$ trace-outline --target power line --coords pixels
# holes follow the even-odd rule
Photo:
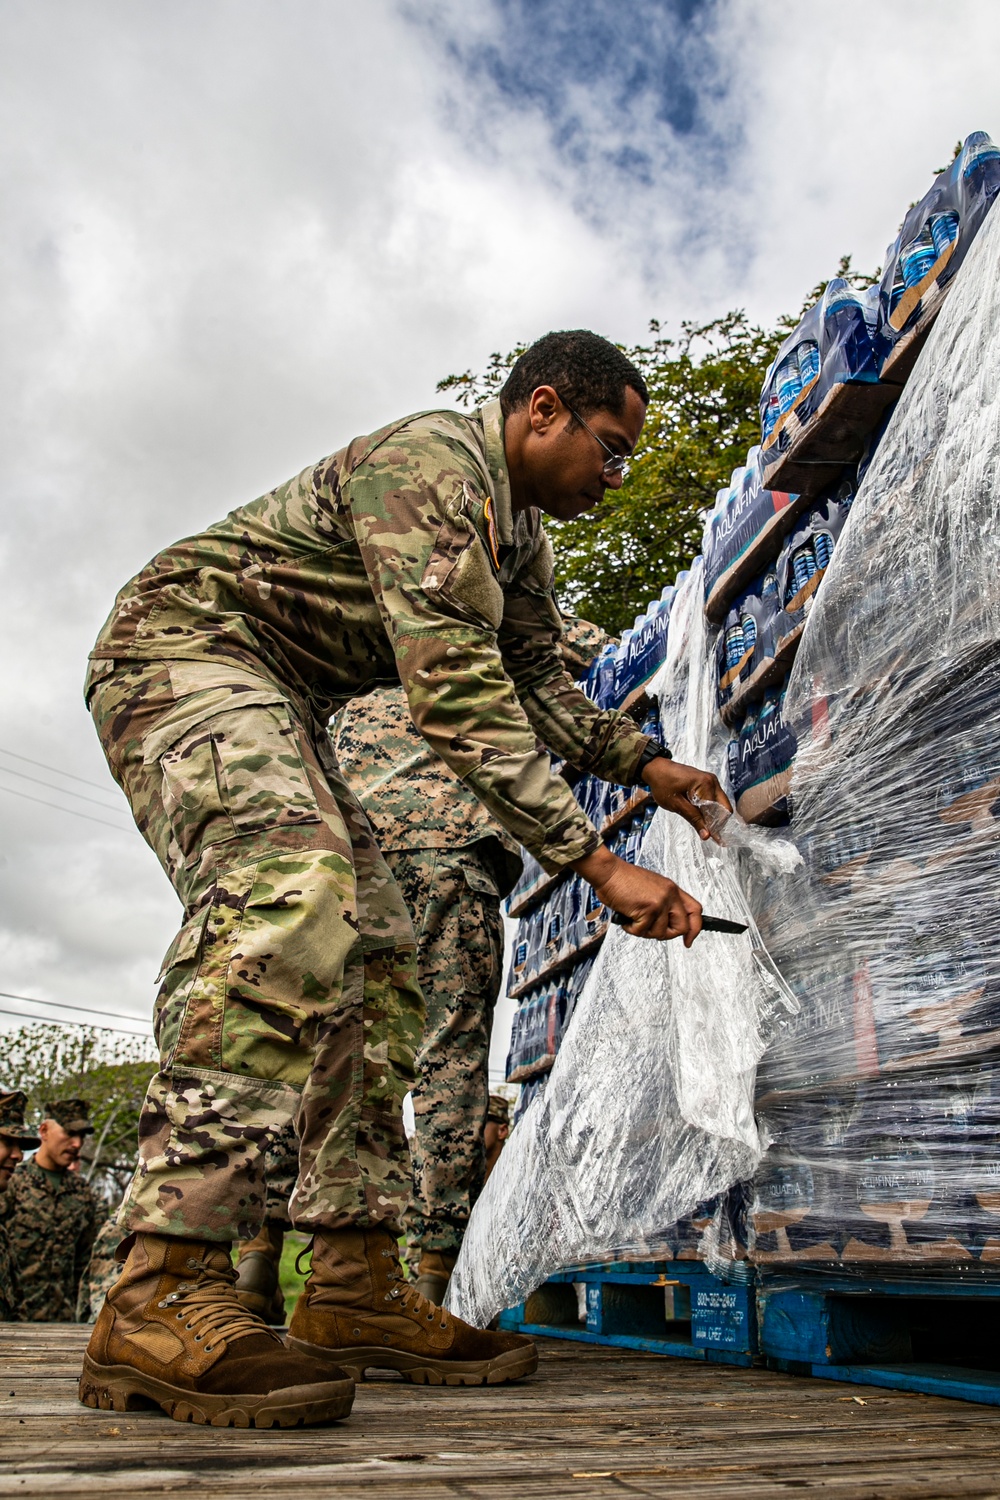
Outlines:
[[[95,789],[105,791],[108,789],[100,784],[94,783],[73,773],[67,772],[59,768],[53,767],[29,757],[23,755],[0,746],[0,752],[41,769],[47,770],[61,776],[78,781]]]
[[[90,1007],[84,1007],[64,1002],[42,999],[9,992],[0,992],[0,998],[13,999],[33,1004],[51,1006],[83,1013],[98,1014],[113,1019],[128,1019],[143,1023],[143,1018],[121,1013],[109,1012],[102,1009]]]
[[[71,789],[65,789],[44,780],[19,771],[14,768],[7,767],[0,764],[0,770],[5,774],[10,774],[56,792],[61,795],[69,795],[101,808],[107,811],[124,812],[123,808],[110,806],[106,803],[75,792]]]
[[[127,834],[130,830],[124,825],[109,824],[105,820],[95,819],[91,815],[61,806],[20,791],[0,785],[0,791],[77,817]]]
[[[150,1039],[148,1033],[133,1031],[124,1028],[104,1026],[97,1023],[83,1023],[72,1021],[61,1021],[44,1017],[27,1016],[22,1013],[0,1006],[0,1014],[14,1017],[24,1022],[54,1026],[68,1026],[87,1027],[98,1030],[145,1039]]]

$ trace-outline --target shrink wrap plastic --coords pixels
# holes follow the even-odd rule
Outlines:
[[[756,911],[765,940],[802,1004],[761,1063],[757,1111],[774,1140],[749,1203],[749,1249],[755,1260],[919,1263],[1000,1259],[1000,647],[1000,218],[991,214],[971,249],[865,477],[807,624],[788,686],[784,713],[798,736],[791,834],[804,857],[803,868]]]
[[[544,1093],[528,1106],[475,1209],[449,1293],[453,1309],[478,1325],[522,1299],[554,1270],[586,1261],[670,1255],[693,1223],[700,1234],[696,1252],[717,1268],[725,1254],[753,1261],[969,1265],[981,1276],[1000,1253],[1000,435],[1000,218],[991,214],[973,245],[867,471],[805,626],[783,709],[797,739],[789,829],[766,830],[728,821],[721,847],[701,844],[683,821],[658,810],[639,861],[670,875],[715,913],[751,922],[747,937],[702,936],[690,951],[612,930],[585,985]],[[653,684],[676,758],[724,771],[727,734],[715,712],[714,634],[703,623],[701,566],[696,565],[673,605],[666,663]]]
[[[674,877],[715,913],[752,923],[744,938],[709,933],[692,948],[640,939],[612,927],[580,996],[544,1092],[534,1099],[516,1127],[474,1210],[448,1294],[448,1307],[479,1326],[526,1296],[555,1269],[589,1260],[670,1254],[669,1228],[698,1204],[752,1174],[762,1150],[752,1108],[757,1060],[777,1021],[795,1007],[795,1000],[763,951],[743,891],[756,868],[764,885],[800,859],[793,847],[731,819],[723,834],[728,846],[704,845],[684,820],[658,810],[643,842],[639,863]],[[653,687],[661,702],[664,729],[678,760],[706,762],[709,736],[720,732],[715,715],[712,657],[702,609],[703,581],[699,562],[677,596],[672,612],[667,659]]]

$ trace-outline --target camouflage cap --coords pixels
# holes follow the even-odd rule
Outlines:
[[[80,1135],[92,1134],[94,1128],[89,1121],[89,1102],[79,1099],[70,1099],[45,1103],[42,1111],[44,1119],[52,1119],[71,1134]]]
[[[7,1092],[0,1090],[0,1136],[18,1144],[27,1149],[32,1149],[40,1145],[40,1139],[31,1128],[24,1125],[24,1111],[27,1097],[25,1093],[20,1091]]]
[[[506,1097],[498,1094],[490,1094],[488,1107],[487,1120],[498,1124],[509,1125],[510,1111],[510,1104]]]

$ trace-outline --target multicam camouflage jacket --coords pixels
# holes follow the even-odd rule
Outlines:
[[[86,1182],[73,1172],[47,1173],[32,1160],[17,1166],[2,1201],[9,1243],[16,1264],[22,1304],[20,1316],[23,1321],[75,1321],[79,1285],[90,1259],[93,1241],[107,1213]]]
[[[461,849],[492,837],[501,845],[494,863],[503,878],[499,894],[507,894],[518,878],[522,863],[519,847],[472,792],[430,748],[413,724],[402,687],[379,689],[343,707],[331,726],[338,762],[370,818],[383,851],[425,848]],[[600,628],[582,620],[567,618],[559,645],[564,662],[575,677],[582,672],[610,639]]]
[[[579,769],[631,785],[646,739],[626,716],[590,704],[564,668],[558,649],[561,621],[553,590],[552,552],[537,510],[513,511],[499,402],[490,402],[472,417],[442,410],[406,418],[352,444],[210,528],[160,553],[121,593],[93,651],[88,686],[121,659],[216,661],[223,684],[227,665],[249,667],[322,724],[344,703],[376,687],[402,683],[414,723],[422,736],[514,839],[554,872],[595,849],[599,837],[562,780],[554,776],[539,740]]]

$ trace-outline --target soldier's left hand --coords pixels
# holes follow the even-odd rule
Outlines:
[[[714,774],[661,757],[649,762],[643,774],[650,791],[658,805],[683,817],[696,829],[703,841],[715,837],[698,806],[698,802],[715,802],[731,813],[732,806]]]

